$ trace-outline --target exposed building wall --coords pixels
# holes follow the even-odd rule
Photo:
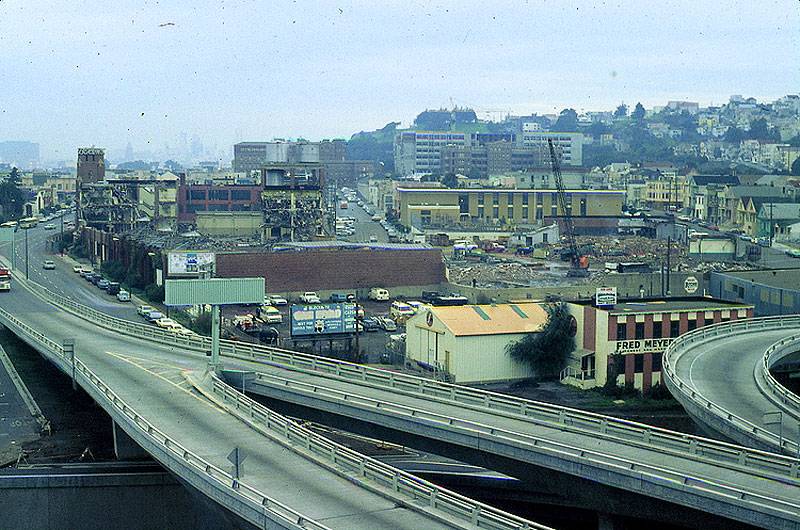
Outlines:
[[[286,292],[291,291],[342,289],[367,289],[372,287],[417,286],[440,284],[447,279],[440,249],[408,250],[328,250],[293,252],[255,253],[217,253],[216,273],[220,277],[237,277],[260,276],[265,278],[268,291]]]
[[[263,218],[261,211],[256,212],[198,212],[196,215],[197,232],[201,234],[210,236],[243,237],[260,237]]]
[[[91,183],[104,180],[105,176],[104,150],[99,148],[78,148],[77,173],[77,181],[79,185],[82,183]]]

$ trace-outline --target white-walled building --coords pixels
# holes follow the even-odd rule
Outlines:
[[[505,304],[425,307],[406,323],[406,360],[417,362],[423,366],[448,373],[456,383],[479,383],[527,378],[534,374],[528,365],[514,360],[506,351],[507,345],[520,339],[527,334],[541,331],[547,321],[547,313],[541,305],[533,303]]]

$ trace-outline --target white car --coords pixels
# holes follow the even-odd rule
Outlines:
[[[131,300],[129,291],[124,290],[120,290],[119,293],[118,292],[116,296],[119,302],[127,302]]]
[[[81,265],[75,265],[73,268],[73,272],[77,273],[81,273],[82,269],[83,270]]]
[[[43,263],[43,269],[48,270],[53,270],[57,267],[55,267],[55,263],[51,260],[45,260]]]
[[[276,294],[269,294],[265,296],[264,303],[265,305],[280,306],[284,306],[288,305],[288,301],[286,298]]]
[[[300,301],[307,304],[318,304],[322,302],[316,292],[305,292],[300,296]]]
[[[0,292],[5,291],[10,291],[11,289],[11,282],[7,280],[0,280]]]
[[[44,229],[47,230],[55,230],[55,228],[56,228],[54,224],[46,224],[45,226],[44,224]]]
[[[282,315],[276,307],[266,305],[259,308],[258,316],[261,320],[269,324],[279,324],[283,322]]]

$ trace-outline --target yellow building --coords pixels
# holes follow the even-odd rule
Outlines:
[[[515,361],[506,351],[506,347],[530,333],[539,332],[547,323],[547,313],[538,303],[475,305],[441,307],[433,306],[422,309],[406,323],[406,359],[431,370],[445,372],[457,383],[474,383],[520,379],[532,376],[533,372],[528,364]]]
[[[430,189],[398,188],[399,214],[401,223],[406,227],[447,226],[458,224],[512,225],[521,224],[540,224],[546,219],[563,216],[564,212],[559,204],[556,189]],[[573,190],[566,190],[567,205],[573,217],[582,218],[620,216],[625,199],[625,190]]]

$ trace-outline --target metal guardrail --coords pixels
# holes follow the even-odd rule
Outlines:
[[[713,480],[676,471],[664,467],[647,464],[585,448],[549,440],[531,433],[524,433],[422,410],[394,403],[345,392],[315,383],[307,383],[269,374],[257,373],[255,378],[267,385],[282,389],[291,388],[306,395],[321,399],[335,400],[339,403],[403,417],[432,424],[439,428],[463,433],[476,437],[490,436],[498,442],[534,453],[543,453],[571,459],[589,461],[593,465],[622,474],[633,473],[640,479],[681,491],[691,490],[696,494],[703,496],[713,495],[718,499],[736,499],[748,503],[758,511],[761,506],[778,512],[796,517],[800,512],[800,499],[794,502],[774,498],[753,491],[726,485]]]
[[[0,307],[0,319],[5,325],[22,333],[48,350],[69,368],[74,367],[75,374],[104,398],[108,406],[114,409],[128,420],[128,424],[134,426],[145,436],[173,456],[239,497],[241,501],[247,503],[253,508],[267,512],[293,525],[314,530],[331,530],[326,526],[318,523],[233,477],[230,473],[216,466],[189,450],[157,428],[122,399],[78,358],[67,358],[62,346],[18,319]]]
[[[798,333],[782,339],[771,345],[765,352],[763,356],[761,370],[767,389],[762,388],[762,392],[769,392],[774,399],[778,401],[790,415],[797,419],[800,419],[800,397],[789,390],[777,381],[770,371],[771,366],[777,361],[778,354],[781,354],[789,350],[793,353],[800,350],[800,333]]]
[[[354,474],[359,480],[370,481],[390,490],[416,504],[421,500],[427,506],[482,528],[501,530],[517,529],[522,530],[547,528],[442,488],[420,478],[357,452],[317,434],[274,412],[248,397],[214,376],[211,390],[225,402],[229,402],[243,415],[271,431],[278,442],[291,447],[298,445],[335,468],[337,472],[351,479]]]
[[[800,444],[784,438],[735,414],[713,402],[704,396],[693,386],[679,377],[674,366],[687,349],[700,342],[723,335],[728,336],[732,334],[777,330],[787,328],[800,328],[800,316],[784,316],[782,317],[766,317],[716,324],[702,327],[682,335],[670,344],[663,354],[662,373],[683,395],[705,411],[712,413],[740,431],[778,448],[783,452],[795,455],[800,449]],[[779,385],[775,380],[774,384]]]
[[[301,371],[308,371],[379,388],[390,388],[395,391],[426,398],[454,402],[470,408],[491,410],[498,414],[527,419],[533,423],[557,424],[561,429],[614,439],[622,443],[643,446],[656,450],[681,453],[689,458],[736,467],[756,474],[765,473],[793,478],[800,476],[800,460],[706,438],[685,434],[626,420],[566,407],[423,378],[415,376],[279,348],[227,340],[220,340],[221,355],[260,362]],[[155,327],[110,316],[52,292],[35,283],[35,290],[46,299],[78,315],[106,328],[140,338],[145,338],[198,351],[210,351],[211,338],[202,336],[182,336]],[[699,328],[686,336],[729,323]]]

